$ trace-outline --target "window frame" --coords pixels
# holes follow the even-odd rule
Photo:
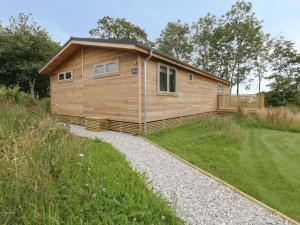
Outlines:
[[[194,80],[194,74],[190,72],[188,72],[187,75],[187,79],[189,83],[192,83]],[[190,74],[192,78],[190,81]]]
[[[57,75],[58,82],[66,82],[73,81],[73,71],[71,70],[67,70],[69,71],[58,72]],[[71,73],[71,78],[70,79],[66,79],[66,75],[67,73]],[[61,80],[60,78],[60,74],[63,74],[64,78],[64,79]]]
[[[178,88],[177,81],[177,69],[174,67],[167,64],[162,63],[158,62],[157,65],[157,94],[160,95],[172,95],[177,96],[177,86]],[[161,91],[160,88],[160,68],[161,66],[165,66],[167,69],[167,91]],[[169,70],[172,69],[175,71],[175,92],[170,92],[170,74]]]
[[[107,61],[97,64],[94,65],[94,69],[93,74],[94,74],[94,78],[100,78],[104,77],[111,76],[119,75],[119,67],[120,67],[119,63],[119,59],[114,59],[116,60],[111,60]],[[116,63],[116,71],[110,72],[105,71],[107,70],[107,64],[111,64],[109,63]],[[104,66],[105,72],[101,74],[96,74],[96,67],[98,66]]]
[[[223,94],[224,90],[224,84],[219,82],[217,84],[217,93],[219,94]]]

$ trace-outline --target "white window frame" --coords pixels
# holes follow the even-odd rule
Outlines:
[[[58,81],[58,82],[62,82],[71,81],[73,80],[73,71],[71,70],[67,71],[65,71],[57,73]],[[66,79],[66,73],[71,73],[71,78],[70,79]],[[59,77],[60,74],[64,74],[64,79],[60,80]]]
[[[217,86],[217,93],[219,94],[223,94],[224,88],[224,87],[223,83],[218,83]]]
[[[119,61],[117,58],[116,60],[112,60],[108,61],[98,64],[94,65],[94,78],[97,78],[109,76],[119,75]],[[109,63],[116,63],[117,70],[112,72],[107,72],[106,69],[107,64],[111,64]],[[104,66],[105,70],[105,72],[101,74],[96,74],[96,67],[99,66]]]
[[[157,92],[160,94],[176,94],[177,92],[177,69],[175,67],[162,63],[158,63],[157,66]],[[160,88],[160,66],[164,66],[167,67],[167,91],[161,91]],[[171,69],[175,70],[175,92],[170,92],[170,78],[169,69]]]
[[[189,83],[193,82],[194,78],[194,74],[190,72],[188,72],[187,76],[188,82],[191,82]],[[192,78],[190,81],[190,74]]]

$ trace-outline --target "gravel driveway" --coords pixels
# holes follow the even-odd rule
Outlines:
[[[278,216],[271,213],[267,210],[220,183],[179,160],[139,137],[123,133],[111,131],[94,132],[90,131],[86,131],[84,127],[75,125],[70,125],[71,132],[77,135],[93,138],[98,138],[113,145],[117,149],[125,155],[127,159],[137,171],[144,173],[151,183],[154,190],[170,201],[175,209],[178,216],[186,222],[186,224],[197,225],[203,224],[208,225],[236,224],[239,225],[249,224],[258,225],[281,224],[291,224],[287,221]]]

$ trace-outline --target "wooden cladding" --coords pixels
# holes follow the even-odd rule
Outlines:
[[[60,121],[70,123],[81,125],[85,125],[86,130],[95,131],[110,130],[135,134],[142,134],[144,131],[144,124],[142,123],[126,122],[106,119],[92,118],[86,118],[71,116],[59,116]],[[155,132],[167,129],[173,128],[187,124],[208,116],[215,114],[215,112],[211,112],[207,113],[202,113],[172,118],[155,121],[149,122],[147,124],[147,133]]]
[[[143,133],[144,109],[144,55],[135,51],[114,48],[96,47],[85,47],[73,49],[71,54],[58,66],[54,69],[50,79],[51,91],[51,109],[52,113],[71,116],[74,121],[63,121],[65,122],[85,125],[87,129],[96,131],[108,129],[113,130],[134,133]],[[186,78],[191,71],[173,64],[168,64],[168,67],[171,71],[167,80],[169,83],[172,76],[172,68],[176,73],[176,92],[171,92],[165,93],[158,90],[159,86],[159,76],[158,65],[164,65],[165,61],[152,58],[148,61],[147,78],[147,123],[149,132],[175,127],[196,120],[199,115],[206,114],[217,111],[217,87],[218,81],[195,73],[193,75],[192,81]],[[105,65],[109,62],[114,62],[115,60],[118,65],[118,76],[103,76],[95,77],[95,65]],[[58,82],[58,74],[65,71],[72,71],[72,79],[68,82]],[[224,93],[229,93],[229,85],[224,84]],[[171,90],[170,84],[167,84],[167,89]]]

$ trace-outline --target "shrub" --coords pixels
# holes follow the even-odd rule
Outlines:
[[[30,95],[25,93],[21,91],[20,92],[20,87],[16,86],[14,88],[10,88],[2,86],[0,88],[0,99],[5,100],[13,101],[18,103],[22,105],[26,105],[30,103],[31,99]]]

